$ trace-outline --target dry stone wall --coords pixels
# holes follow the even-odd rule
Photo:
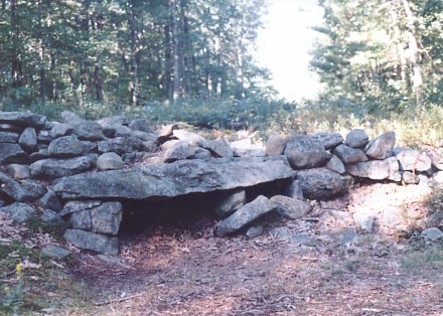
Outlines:
[[[9,214],[13,220],[22,223],[35,215],[48,222],[60,220],[70,221],[70,228],[65,231],[64,238],[79,248],[109,254],[118,254],[118,234],[123,215],[122,199],[142,200],[148,202],[196,193],[220,192],[219,197],[214,203],[213,212],[222,218],[215,228],[215,235],[224,236],[249,226],[258,218],[272,212],[291,219],[299,218],[309,213],[311,206],[308,200],[329,199],[347,192],[349,185],[356,180],[389,181],[405,184],[416,184],[425,178],[442,177],[438,174],[443,168],[440,157],[413,149],[395,147],[395,132],[387,132],[371,140],[363,129],[355,129],[343,137],[338,133],[299,134],[286,137],[276,134],[270,136],[264,149],[254,147],[244,141],[229,143],[224,139],[208,140],[197,134],[185,130],[176,124],[165,126],[159,131],[153,131],[146,119],[129,120],[121,115],[95,121],[85,120],[69,112],[62,113],[62,122],[49,122],[44,116],[28,112],[0,112],[0,211]],[[277,190],[272,196],[264,189],[248,200],[246,191],[259,185],[274,183]],[[256,229],[247,234],[258,234]]]

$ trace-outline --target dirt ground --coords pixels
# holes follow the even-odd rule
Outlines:
[[[118,258],[111,258],[84,253],[78,254],[75,262],[71,264],[73,275],[92,289],[85,298],[94,308],[81,312],[65,312],[69,315],[394,315],[443,315],[443,251],[440,245],[425,245],[413,236],[389,236],[380,232],[369,234],[358,231],[352,223],[343,218],[334,221],[330,215],[349,213],[348,202],[358,196],[362,198],[374,196],[374,187],[355,188],[354,195],[317,205],[308,218],[291,221],[274,218],[264,218],[265,232],[258,237],[249,238],[241,234],[225,238],[218,238],[213,235],[213,229],[217,221],[203,212],[192,213],[181,218],[180,226],[168,224],[143,225],[135,231],[126,231],[121,234],[121,249]],[[410,194],[395,185],[384,194]]]

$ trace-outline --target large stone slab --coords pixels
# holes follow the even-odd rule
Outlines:
[[[331,155],[325,150],[325,146],[321,144],[318,140],[306,135],[295,135],[288,139],[284,152],[288,159],[293,169],[306,169],[324,165],[330,159]]]
[[[273,156],[271,157],[227,158],[200,160],[191,160],[179,161],[169,164],[163,164],[139,166],[128,169],[107,171],[75,175],[59,179],[54,184],[54,191],[63,198],[68,199],[114,198],[145,199],[165,198],[195,193],[199,193],[253,186],[258,184],[291,178],[294,174],[285,156]]]
[[[277,204],[276,204],[264,196],[261,195],[251,202],[246,204],[237,211],[227,218],[218,224],[215,230],[215,234],[220,237],[234,232],[249,224],[257,219],[262,216],[272,211],[277,208]]]
[[[29,112],[0,112],[0,123],[5,123],[14,125],[18,126],[42,128],[46,122],[46,117],[38,114],[34,114],[28,111]]]

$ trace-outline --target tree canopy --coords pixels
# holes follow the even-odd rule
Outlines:
[[[0,0],[0,93],[2,103],[30,104],[37,100],[79,104],[90,101],[121,103],[137,106],[150,99],[171,101],[188,97],[215,98],[229,97],[243,99],[259,90],[259,81],[268,76],[266,71],[256,66],[252,54],[261,16],[265,9],[265,0],[154,0],[150,1],[134,0],[34,0]]]
[[[311,64],[312,69],[317,72],[327,88],[324,96],[332,100],[350,103],[365,110],[388,110],[401,111],[412,106],[423,106],[432,104],[443,105],[443,1],[436,0],[320,0],[320,4],[324,9],[323,25],[315,29],[323,35],[323,40],[315,47]]]

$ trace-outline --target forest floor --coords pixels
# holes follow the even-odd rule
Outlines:
[[[331,217],[331,211],[347,212],[350,198],[368,199],[376,189],[391,197],[410,193],[406,187],[395,185],[355,187],[352,195],[316,205],[309,218],[292,221],[275,218],[264,218],[265,232],[258,237],[249,238],[241,234],[220,239],[212,234],[217,220],[200,211],[196,211],[181,217],[179,226],[168,222],[152,225],[143,225],[134,230],[128,229],[120,234],[121,244],[119,257],[110,257],[77,251],[67,263],[58,264],[61,271],[52,287],[45,285],[40,292],[40,299],[53,302],[41,309],[18,315],[225,315],[443,315],[443,247],[437,244],[426,245],[418,238],[391,236],[379,233],[365,234],[355,229],[351,223]]]

